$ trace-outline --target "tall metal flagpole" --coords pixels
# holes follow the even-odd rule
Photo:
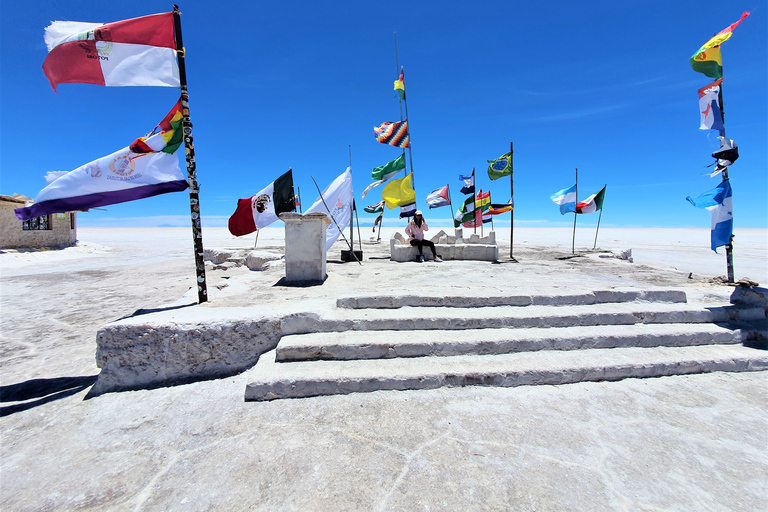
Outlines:
[[[572,250],[572,254],[575,254],[575,233],[577,214],[576,210],[574,208],[574,220],[573,231]],[[576,167],[576,202],[578,202],[578,170]]]
[[[181,95],[185,149],[190,199],[191,220],[192,224],[195,258],[196,276],[199,304],[208,301],[205,270],[199,198],[199,186],[197,180],[194,147],[192,130],[193,126],[189,114],[189,101],[186,77],[185,62],[185,50],[183,44],[180,19],[180,12],[178,6],[174,4],[174,22]]]
[[[734,280],[733,250],[733,236],[732,234],[727,245],[726,243],[726,252],[727,274],[728,282],[733,284]],[[725,116],[723,97],[722,95],[723,91],[723,85],[721,81],[720,85],[719,96],[721,111],[721,115],[723,126],[723,132],[722,136],[725,137],[724,114]],[[729,181],[728,170],[727,165],[722,172],[724,181]]]
[[[452,201],[450,191],[449,184],[447,184],[447,188],[448,194],[449,204],[451,211],[451,219],[453,220],[455,218],[452,206]]]
[[[596,247],[596,245],[599,229],[599,227],[601,219],[603,209],[602,206],[601,206],[599,218],[596,230],[596,234],[595,239],[593,246],[593,251]],[[607,187],[607,184],[605,184],[604,189]]]
[[[408,131],[409,144],[408,148],[411,176],[411,186],[415,191],[415,180],[413,171],[412,154],[412,145],[410,142],[410,123]],[[405,104],[405,116],[406,120],[408,119],[407,102],[407,93],[404,99],[400,99],[400,116],[401,122],[403,119],[402,105]],[[398,78],[401,70],[399,64],[399,60],[397,47],[396,34],[396,30],[394,33],[394,38],[396,58],[396,71],[398,74]],[[405,151],[403,148],[403,155]]]

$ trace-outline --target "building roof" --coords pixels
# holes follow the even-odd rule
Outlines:
[[[9,202],[25,204],[27,201],[31,201],[31,199],[25,196],[19,194],[15,194],[12,196],[0,195],[0,201],[4,201]]]

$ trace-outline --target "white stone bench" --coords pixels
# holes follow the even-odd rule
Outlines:
[[[465,260],[498,261],[498,246],[495,240],[495,232],[491,231],[487,236],[482,238],[476,234],[471,235],[468,239],[464,239],[462,228],[457,228],[455,236],[449,236],[442,230],[430,239],[435,245],[437,254],[441,256],[443,260]],[[419,254],[417,246],[411,246],[407,238],[398,232],[395,232],[390,239],[391,261],[403,262],[416,261]],[[424,247],[423,254],[426,260],[433,260],[431,249]]]

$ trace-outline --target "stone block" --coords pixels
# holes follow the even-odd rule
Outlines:
[[[326,277],[326,257],[327,251],[325,238],[327,225],[331,222],[327,214],[319,212],[313,212],[308,214],[292,213],[282,213],[278,217],[285,222],[285,250],[286,282],[323,282]]]

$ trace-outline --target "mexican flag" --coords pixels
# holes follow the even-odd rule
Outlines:
[[[576,204],[576,213],[579,214],[593,213],[598,210],[602,210],[606,187],[605,185],[599,192],[590,196],[585,200]]]

